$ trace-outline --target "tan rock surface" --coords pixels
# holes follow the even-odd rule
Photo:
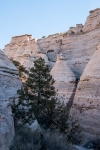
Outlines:
[[[11,44],[9,44],[5,46],[5,50],[4,51],[7,56],[11,59],[17,60],[18,61],[27,68],[31,68],[33,65],[34,60],[35,60],[40,57],[44,58],[46,62],[47,63],[48,63],[48,59],[45,53],[42,53],[42,52],[38,45],[37,44],[36,40],[31,38],[33,37],[30,35],[23,35],[21,36],[12,37],[12,39],[10,43]]]
[[[16,97],[17,89],[20,88],[21,84],[21,82],[18,75],[18,70],[16,68],[3,52],[0,49],[0,150],[8,150],[10,144],[11,144],[14,134],[14,128],[13,119],[11,111],[11,108],[9,100],[13,97],[13,98]]]
[[[90,15],[88,17],[83,29],[84,32],[88,32],[97,28],[100,28],[100,8],[98,8],[90,11]]]
[[[70,99],[73,93],[73,91],[75,88],[75,83],[76,79],[74,74],[71,70],[67,64],[67,63],[63,55],[59,54],[57,56],[57,60],[53,68],[52,68],[51,72],[50,72],[53,77],[55,81],[55,84],[54,85],[57,91],[58,96],[61,101],[63,100],[65,103],[69,103],[68,102]]]
[[[79,118],[81,121],[81,123],[84,128],[84,132],[87,138],[93,138],[99,134],[100,130],[99,125],[100,121],[100,108],[99,96],[100,98],[99,91],[100,91],[99,86],[99,76],[100,72],[99,67],[99,48],[98,43],[99,45],[100,39],[100,9],[96,9],[91,11],[90,10],[90,15],[88,17],[84,26],[81,24],[77,24],[76,27],[71,27],[67,32],[50,35],[48,37],[40,39],[37,40],[33,39],[31,35],[25,35],[21,36],[13,37],[11,41],[8,45],[5,46],[4,51],[7,56],[16,60],[20,61],[21,64],[28,68],[33,66],[33,61],[37,59],[38,57],[42,57],[45,58],[46,63],[48,63],[52,69],[51,73],[53,76],[52,71],[54,74],[54,78],[57,80],[55,86],[59,93],[59,97],[62,98],[64,94],[67,97],[65,98],[64,99],[67,103],[72,93],[75,86],[74,84],[67,84],[71,81],[69,79],[73,80],[73,78],[68,77],[72,75],[70,74],[68,75],[69,70],[73,72],[75,74],[76,78],[80,79],[76,93],[74,101],[73,110],[77,110],[77,114]],[[57,54],[61,54],[62,53],[65,58],[65,60],[60,60],[56,62]],[[65,69],[66,67],[65,62],[67,62],[67,69]],[[61,70],[62,74],[59,74]],[[68,65],[69,67],[71,69],[68,69]],[[97,47],[98,46],[98,51],[97,49],[96,51]],[[58,70],[57,68],[58,65]]]
[[[25,65],[27,67],[31,67],[36,57],[40,57],[41,56],[44,58],[49,59],[49,64],[51,67],[52,68],[56,60],[56,57],[58,53],[62,53],[64,55],[71,70],[73,71],[77,78],[80,78],[87,64],[91,58],[96,49],[97,46],[100,40],[100,26],[98,25],[100,21],[100,9],[96,9],[96,10],[91,11],[89,16],[84,26],[81,24],[77,24],[76,27],[71,27],[68,32],[62,33],[59,34],[59,33],[53,35],[49,35],[48,37],[40,39],[37,40],[33,39],[31,35],[25,35],[13,37],[11,41],[8,45],[5,46],[4,51],[7,56],[16,60],[20,61],[20,63]],[[37,51],[41,51],[41,54],[37,54]]]
[[[99,68],[100,60],[100,45],[98,45],[97,49],[89,62],[86,67],[80,79],[75,96],[72,111],[75,110],[75,113],[77,110],[77,115],[81,124],[84,129],[85,137],[89,139],[90,138],[98,138],[100,135],[100,66]]]

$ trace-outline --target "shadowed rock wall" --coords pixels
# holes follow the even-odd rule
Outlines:
[[[10,100],[11,99],[16,97],[17,89],[21,87],[21,82],[18,75],[18,71],[17,69],[2,51],[0,49],[0,150],[8,150],[11,143],[13,139],[14,135],[14,127],[12,113],[11,111]]]

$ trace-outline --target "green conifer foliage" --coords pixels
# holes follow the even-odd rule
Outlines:
[[[45,64],[45,63],[44,59],[40,58],[38,60],[34,61],[34,67],[33,67],[29,70],[28,77],[28,78],[25,85],[20,89],[22,90],[18,90],[19,98],[18,104],[15,104],[14,102],[13,108],[15,115],[15,117],[22,120],[24,124],[25,123],[30,123],[30,124],[35,120],[33,119],[37,119],[39,124],[43,126],[45,128],[50,128],[54,123],[54,115],[57,103],[57,101],[55,89],[53,85],[54,84],[54,80],[50,74],[49,66]]]
[[[15,120],[22,120],[20,121],[24,124],[28,123],[31,124],[37,119],[38,122],[41,127],[45,129],[56,129],[56,131],[59,131],[67,134],[67,140],[72,142],[73,143],[79,143],[81,142],[80,133],[80,128],[78,122],[74,119],[68,115],[67,108],[67,104],[64,104],[64,102],[60,102],[56,97],[56,93],[55,89],[53,85],[55,81],[54,80],[50,74],[49,66],[45,64],[45,63],[44,59],[40,58],[35,61],[34,62],[34,67],[31,68],[28,73],[28,77],[26,83],[25,82],[20,90],[18,90],[19,97],[18,100],[17,104],[14,100],[12,107],[12,109],[14,116]],[[77,135],[77,140],[76,138]]]
[[[11,59],[11,60],[13,63],[17,68],[19,72],[19,76],[21,77],[26,75],[23,75],[28,73],[28,72],[25,67],[18,62],[18,61]]]

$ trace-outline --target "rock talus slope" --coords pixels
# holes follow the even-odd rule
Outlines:
[[[17,89],[21,87],[21,82],[18,75],[18,70],[16,68],[3,52],[0,49],[0,150],[8,150],[13,138],[14,134],[14,128],[13,119],[12,115],[11,108],[9,100],[15,97],[16,97]]]

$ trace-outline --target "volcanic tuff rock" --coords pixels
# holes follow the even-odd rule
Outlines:
[[[99,68],[100,60],[100,43],[97,48],[97,49],[89,62],[86,67],[80,79],[80,81],[77,88],[76,92],[72,109],[72,113],[74,109],[75,113],[76,113],[77,110],[77,115],[81,124],[82,125],[84,129],[85,137],[90,138],[96,138],[100,136],[100,66]]]
[[[5,46],[4,51],[6,55],[10,58],[16,59],[16,60],[20,61],[20,63],[25,65],[27,67],[31,67],[33,62],[34,61],[36,57],[42,56],[47,62],[49,58],[49,64],[51,67],[52,68],[56,60],[56,56],[58,53],[62,53],[65,57],[69,66],[76,76],[79,79],[82,74],[84,69],[91,58],[96,49],[97,46],[100,40],[100,28],[99,24],[100,20],[100,9],[95,9],[97,10],[90,11],[90,14],[84,26],[81,24],[77,24],[76,27],[71,27],[68,32],[62,33],[58,33],[53,35],[49,35],[48,37],[40,39],[37,40],[33,39],[31,35],[25,35],[12,37],[12,38],[11,42],[7,45]],[[39,54],[38,52],[40,51],[41,53]]]
[[[68,92],[70,93],[68,96],[71,95],[71,88],[74,89],[75,85],[74,83],[69,86],[69,84],[65,82],[65,81],[69,80],[68,71],[69,73],[68,65],[71,70],[72,70],[76,77],[76,79],[80,79],[74,100],[73,108],[73,112],[77,110],[77,116],[78,116],[81,123],[84,128],[84,132],[87,138],[93,138],[95,134],[97,136],[100,130],[100,118],[99,114],[100,112],[99,108],[100,110],[99,93],[100,89],[99,88],[99,74],[100,72],[98,64],[99,64],[99,53],[100,49],[98,45],[99,45],[100,39],[100,8],[90,11],[90,15],[88,17],[84,26],[81,24],[77,24],[76,27],[70,27],[70,28],[67,32],[54,34],[55,35],[49,35],[48,37],[40,39],[37,40],[33,39],[31,35],[26,35],[13,37],[11,41],[8,45],[5,46],[4,51],[9,58],[12,58],[19,61],[19,62],[27,67],[31,67],[33,65],[33,61],[37,59],[37,58],[41,56],[46,59],[45,60],[47,64],[49,64],[52,69],[51,74],[55,76],[54,77],[56,81],[55,85],[58,90],[59,96],[59,94],[63,95],[63,92],[67,93],[67,84],[70,89]],[[58,58],[56,63],[56,60],[57,54],[62,54],[65,58],[66,59],[59,58]],[[59,75],[61,70],[63,78]],[[67,66],[65,65],[65,60],[68,61],[67,62]],[[68,101],[67,97],[66,97],[65,101]],[[72,82],[75,79],[71,78]],[[66,72],[65,74],[64,70],[65,68]],[[66,80],[66,76],[68,79]]]
[[[14,135],[14,127],[12,115],[11,110],[10,104],[9,100],[15,97],[17,92],[17,89],[20,88],[21,84],[21,82],[18,75],[18,71],[14,65],[12,63],[5,55],[0,49],[0,150],[8,150],[9,146],[10,145]]]
[[[92,10],[90,11],[90,15],[89,15],[85,24],[83,28],[83,32],[88,32],[93,30],[96,29],[100,28],[100,8],[96,8],[98,9]]]
[[[52,72],[50,72],[53,77],[55,81],[55,84],[54,85],[57,91],[58,96],[59,100],[61,100],[62,102],[62,100],[67,103],[68,103],[69,100],[71,100],[71,97],[73,93],[73,91],[75,88],[76,79],[74,74],[71,70],[67,64],[67,63],[63,55],[59,54],[57,54],[57,60],[52,70],[50,71]]]
[[[10,43],[11,44],[9,44],[5,46],[5,50],[4,51],[9,58],[12,59],[19,61],[21,64],[22,65],[23,65],[28,68],[31,68],[33,65],[34,60],[37,60],[35,59],[41,57],[45,59],[46,63],[48,63],[48,59],[45,53],[44,55],[41,51],[41,50],[37,44],[35,39],[34,38],[33,40],[31,35],[21,35],[23,36],[19,36],[13,37]]]

